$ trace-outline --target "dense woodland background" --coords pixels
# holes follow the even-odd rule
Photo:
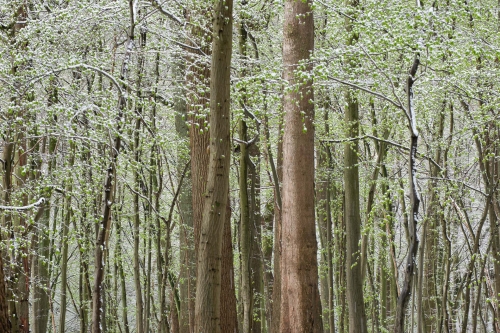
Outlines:
[[[500,122],[500,2],[488,0],[436,0],[432,1],[356,0],[279,1],[275,0],[202,1],[194,0],[0,0],[0,222],[0,332],[138,332],[361,332],[500,332]]]

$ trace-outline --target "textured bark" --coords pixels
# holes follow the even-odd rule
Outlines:
[[[170,333],[180,333],[179,328],[180,330],[179,323],[179,315],[177,309],[176,305],[175,307],[174,293],[172,291],[170,299],[171,308],[170,306]]]
[[[314,114],[312,82],[298,79],[295,72],[299,63],[309,59],[314,46],[314,26],[311,6],[312,0],[307,2],[288,0],[285,4],[283,55],[284,63],[284,79],[288,84],[284,97],[285,127],[283,143],[283,183],[281,281],[281,309],[280,332],[323,332],[318,284],[317,245],[315,226],[314,185],[314,129],[313,124]],[[305,70],[309,71],[313,68],[308,63]]]
[[[210,65],[206,59],[194,53],[187,55],[186,64],[187,99],[186,108],[187,116],[189,123],[189,131],[191,166],[192,194],[192,220],[194,233],[193,237],[194,249],[189,249],[188,257],[194,260],[192,267],[193,277],[189,284],[188,299],[189,321],[189,332],[194,332],[196,285],[195,277],[196,273],[196,260],[198,253],[201,224],[203,214],[204,196],[207,178],[210,148],[209,144],[210,134],[207,124],[209,114],[210,88]],[[194,25],[190,33],[189,44],[191,39],[200,46],[204,54],[211,55],[211,50],[210,44],[211,36],[205,33],[200,26]],[[181,318],[180,327],[181,333],[187,333],[184,316],[181,308]],[[205,4],[203,12],[208,12],[207,8],[209,4]],[[204,21],[201,26],[207,26]]]
[[[226,216],[223,229],[222,251],[221,264],[221,284],[224,286],[221,290],[220,302],[221,324],[221,333],[238,333],[238,329],[235,288],[233,256],[233,249],[231,233],[231,211],[229,203],[229,196],[226,211]]]
[[[218,1],[215,6],[214,15],[211,73],[210,86],[210,155],[199,243],[197,263],[197,280],[195,308],[195,332],[221,332],[220,311],[221,279],[221,259],[223,228],[227,211],[229,184],[229,175],[231,144],[230,129],[230,72],[232,45],[232,16],[233,4],[232,0]]]

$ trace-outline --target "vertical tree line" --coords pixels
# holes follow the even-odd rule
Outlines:
[[[12,0],[0,5],[0,333],[34,332],[158,332],[165,333],[236,332],[419,332],[500,332],[500,261],[498,131],[500,51],[498,4],[494,1],[428,2],[298,0],[136,1],[50,1]]]

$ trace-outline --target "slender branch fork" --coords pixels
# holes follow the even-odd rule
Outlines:
[[[328,143],[341,143],[350,142],[367,139],[370,139],[388,144],[406,151],[410,151],[410,148],[399,143],[392,141],[384,139],[371,135],[363,135],[363,136],[351,138],[341,139],[332,139],[320,140],[321,142]],[[423,154],[417,152],[417,155],[428,160],[430,162],[440,170],[442,170],[442,168],[433,158]]]

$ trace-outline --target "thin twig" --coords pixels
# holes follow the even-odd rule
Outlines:
[[[408,113],[406,109],[403,105],[396,102],[384,95],[373,91],[369,89],[350,82],[345,81],[329,76],[328,75],[328,79],[332,80],[345,85],[355,88],[373,95],[382,99],[390,103],[399,109],[403,110],[407,115]]]

